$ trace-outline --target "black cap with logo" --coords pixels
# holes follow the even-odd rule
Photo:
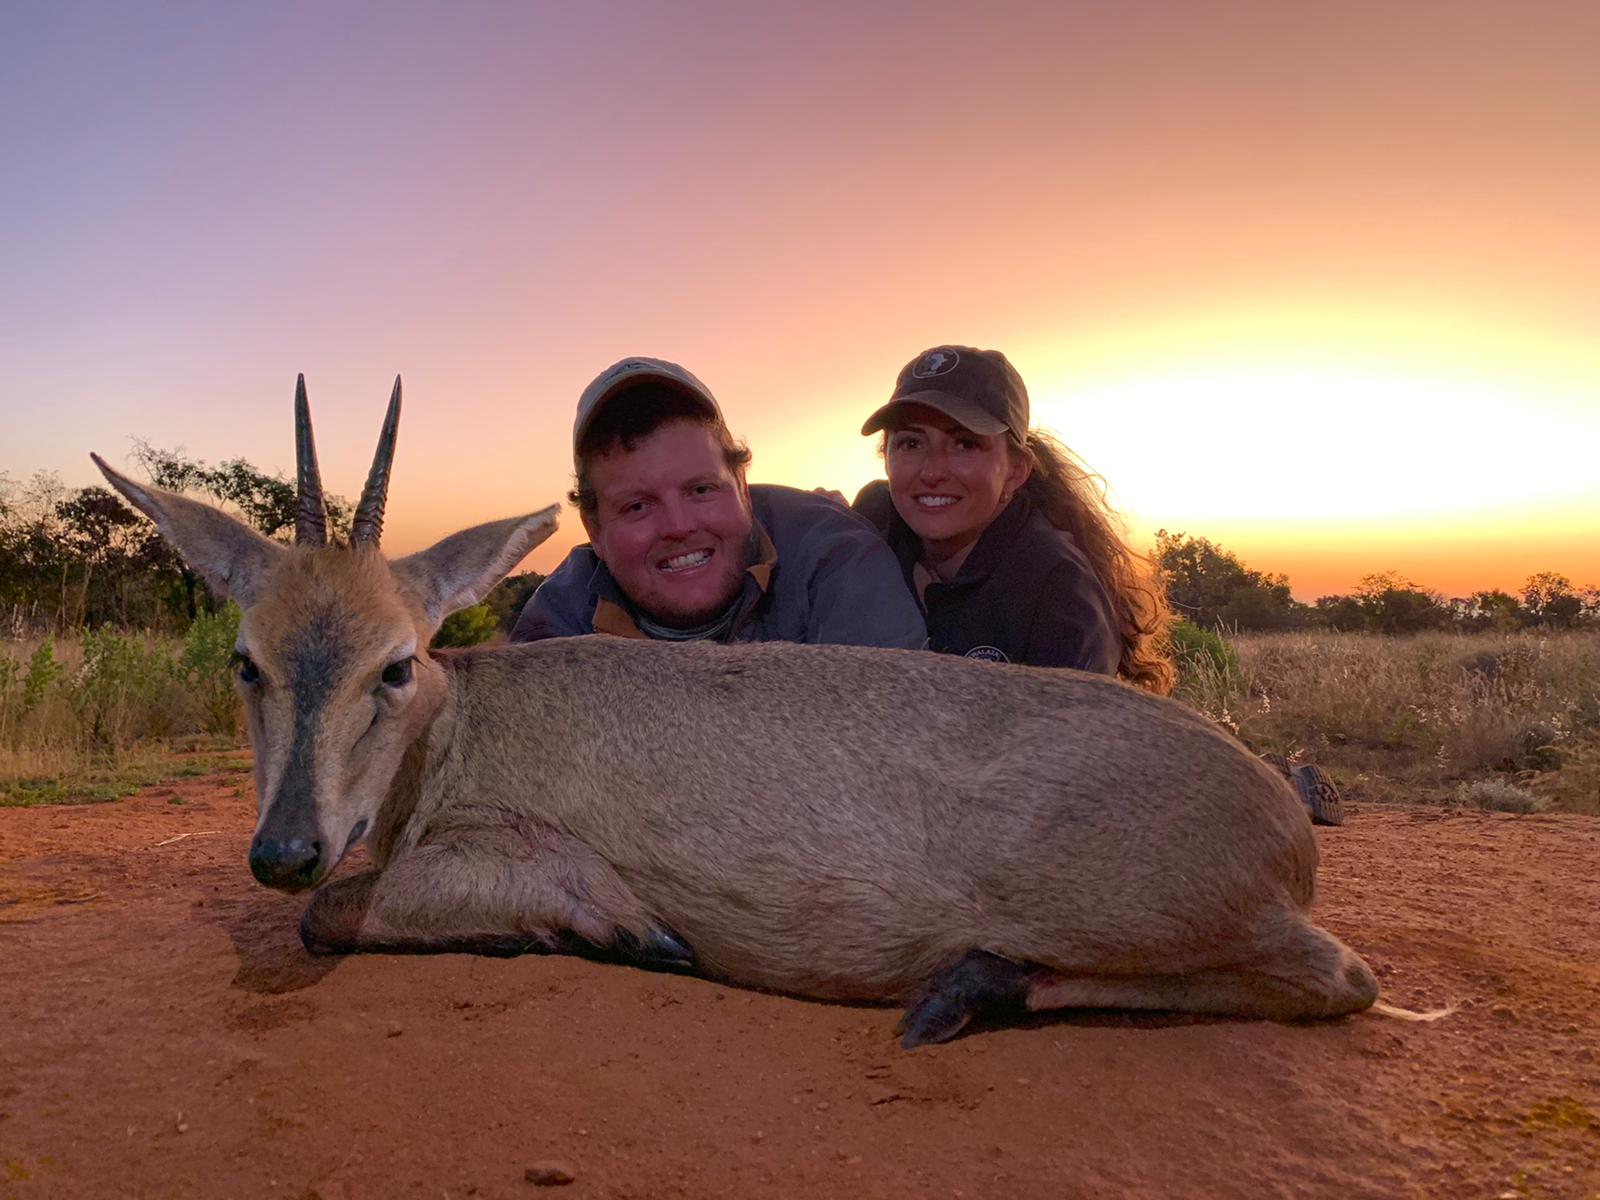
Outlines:
[[[861,430],[865,436],[886,428],[895,421],[894,410],[905,405],[922,405],[942,413],[976,434],[990,435],[1011,431],[1019,438],[1025,438],[1029,423],[1029,400],[1022,378],[1001,352],[948,345],[923,351],[901,371],[890,400],[871,415]]]

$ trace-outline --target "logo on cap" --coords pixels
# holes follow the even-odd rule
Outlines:
[[[911,373],[912,377],[920,379],[930,378],[942,375],[954,369],[959,364],[959,355],[955,350],[942,349],[929,351],[913,366]]]

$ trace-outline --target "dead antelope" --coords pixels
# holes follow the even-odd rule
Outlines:
[[[300,930],[311,951],[577,952],[694,971],[746,985],[814,997],[905,1003],[904,1045],[945,1040],[983,1010],[1098,1006],[1290,1019],[1336,1017],[1372,1006],[1378,986],[1362,959],[1307,919],[1318,856],[1312,829],[1288,782],[1196,712],[1107,679],[1066,671],[994,666],[920,652],[789,645],[665,644],[597,636],[435,654],[427,646],[444,616],[478,600],[557,524],[557,508],[466,529],[413,556],[387,562],[378,548],[401,399],[398,381],[347,545],[328,536],[303,380],[295,398],[300,498],[294,546],[277,545],[212,507],[126,479],[95,457],[102,472],[212,585],[241,604],[237,672],[253,746],[259,815],[249,865],[262,884],[291,891],[314,887],[365,837],[378,869],[325,886],[310,899]]]

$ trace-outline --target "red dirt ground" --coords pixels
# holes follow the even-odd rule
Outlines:
[[[1462,1004],[1456,1015],[1426,1026],[1368,1014],[1314,1027],[1097,1012],[1040,1020],[905,1054],[894,1045],[892,1010],[819,1004],[571,959],[444,956],[311,959],[295,939],[299,901],[256,887],[244,866],[253,804],[231,778],[188,781],[105,806],[0,810],[0,1197],[204,1197],[341,1200],[387,1197],[1064,1197],[1600,1197],[1600,819],[1363,806],[1343,829],[1319,830],[1324,858],[1318,918],[1368,957],[1397,1005]],[[554,1162],[576,1178],[556,1189],[526,1181],[527,1169]]]

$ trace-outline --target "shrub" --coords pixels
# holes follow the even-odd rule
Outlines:
[[[499,631],[499,619],[488,604],[481,603],[454,613],[447,617],[441,625],[431,644],[435,648],[458,647],[476,645],[487,640]]]
[[[1233,713],[1243,695],[1244,677],[1237,652],[1221,635],[1180,618],[1169,625],[1169,647],[1179,675],[1174,695],[1231,728],[1236,728]]]
[[[181,724],[184,695],[169,652],[149,642],[102,630],[86,633],[82,644],[83,664],[66,684],[66,697],[84,740],[96,749],[122,749],[140,736],[168,734]]]
[[[1543,811],[1547,806],[1544,800],[1530,791],[1504,781],[1491,779],[1462,783],[1455,793],[1457,803],[1485,810],[1521,814],[1528,814]]]
[[[187,684],[201,724],[206,731],[232,735],[236,732],[239,703],[233,680],[232,662],[240,614],[237,605],[230,601],[211,614],[201,612],[189,626],[178,659],[178,669]]]
[[[63,669],[54,656],[54,637],[48,634],[30,658],[28,669],[23,681],[23,708],[25,712],[37,706],[51,685],[62,673]]]

